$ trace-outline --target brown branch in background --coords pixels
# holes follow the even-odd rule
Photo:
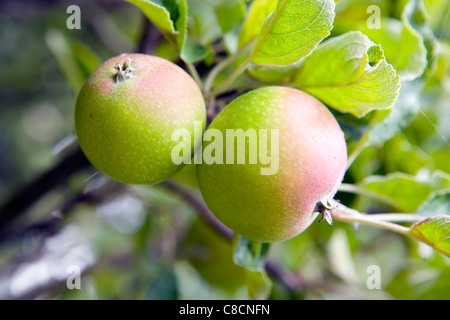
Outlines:
[[[35,179],[17,190],[0,208],[0,235],[7,225],[20,216],[36,201],[47,192],[65,184],[72,175],[76,172],[89,167],[91,165],[82,152],[78,147],[76,150],[62,158],[58,163],[47,171],[43,173]]]
[[[34,236],[47,237],[55,235],[59,230],[70,214],[75,210],[77,206],[84,203],[97,204],[112,196],[113,196],[127,188],[125,184],[109,179],[100,186],[89,190],[84,189],[63,202],[61,206],[52,212],[49,217],[19,228],[9,228],[0,234],[0,243],[9,242],[16,240],[21,240],[29,236]]]
[[[196,209],[201,216],[207,224],[211,226],[217,233],[229,241],[233,241],[234,234],[232,230],[227,227],[215,217],[203,201],[201,201],[199,197],[193,194],[193,192],[189,191],[182,187],[174,183],[169,181],[164,181],[160,185],[170,190],[183,198],[192,208]]]
[[[164,39],[164,37],[161,33],[158,28],[156,28],[145,16],[144,19],[143,26],[140,40],[137,48],[137,52],[141,53],[150,54],[155,54],[156,49],[157,45],[160,41]]]

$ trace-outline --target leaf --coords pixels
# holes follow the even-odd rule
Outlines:
[[[272,281],[267,275],[265,271],[254,271],[246,270],[248,292],[250,299],[257,300],[262,300],[267,299],[271,291],[272,287]]]
[[[418,210],[419,215],[427,217],[439,215],[450,215],[450,190],[445,190],[440,192],[432,193],[425,203],[423,203]]]
[[[249,43],[257,37],[262,25],[269,14],[270,14],[274,11],[276,7],[277,1],[271,0],[254,0],[250,5],[249,9],[239,36],[238,48],[240,49]]]
[[[221,36],[221,30],[217,20],[215,12],[216,6],[206,1],[188,0],[189,8],[189,34],[199,43],[205,45],[210,44],[214,41]]]
[[[71,45],[73,55],[84,71],[86,75],[90,75],[103,61],[98,57],[96,53],[84,43],[78,40],[73,40]]]
[[[150,284],[145,293],[145,299],[152,300],[175,300],[179,298],[179,293],[178,282],[177,277],[172,267],[164,266],[166,267],[161,267],[157,276]]]
[[[405,6],[401,17],[403,22],[410,27],[416,31],[417,33],[423,40],[424,45],[426,49],[426,60],[427,64],[426,67],[433,72],[436,68],[436,64],[434,58],[438,46],[438,42],[436,38],[430,25],[429,17],[423,0],[410,0]]]
[[[353,31],[331,39],[318,46],[303,62],[294,79],[294,84],[303,90],[315,96],[330,106],[342,112],[348,112],[360,118],[372,110],[389,109],[396,101],[400,87],[400,79],[393,67],[386,62],[381,47],[372,42],[369,38],[359,31]]]
[[[412,226],[410,230],[410,234],[414,237],[428,244],[440,252],[449,257],[450,257],[450,217],[448,216],[441,215],[431,217],[416,223]]]
[[[218,24],[220,25],[222,37],[222,42],[226,51],[230,56],[236,53],[238,49],[238,40],[240,28],[245,16],[246,10],[245,0],[228,0],[226,1],[220,1],[215,11],[217,18]]]
[[[439,171],[435,171],[429,176],[425,176],[420,179],[416,176],[413,176],[402,173],[395,173],[384,176],[372,176],[367,178],[358,185],[362,188],[375,194],[389,198],[403,211],[408,212],[415,212],[428,198],[433,192],[439,192],[448,189],[450,186],[450,175],[444,173]]]
[[[382,161],[387,172],[393,172],[398,171],[415,175],[420,169],[425,167],[430,164],[431,160],[427,153],[426,153],[416,145],[410,144],[406,137],[398,133],[395,137],[384,143]]]
[[[384,142],[392,138],[395,134],[408,125],[411,120],[417,115],[420,109],[420,105],[419,100],[422,87],[420,83],[413,82],[409,83],[407,82],[402,84],[398,98],[391,110],[387,111],[381,111],[376,115],[381,120],[373,122],[375,123],[370,130],[366,145],[368,146]],[[389,112],[389,114],[381,114],[384,112]]]
[[[241,0],[228,1],[223,4],[218,6],[216,10],[217,19],[220,26],[223,34],[227,33],[234,25],[240,22],[244,19],[245,15],[245,1]]]
[[[431,75],[427,80],[426,86],[428,89],[432,88],[436,90],[436,88],[438,93],[443,94],[449,90],[450,86],[450,42],[446,41],[440,41],[435,51],[434,61],[436,66]]]
[[[289,0],[279,0],[276,9],[265,21],[258,35],[255,45],[251,54],[251,62],[258,64],[271,65],[288,65],[297,62],[309,54],[317,45],[320,41],[330,34],[334,17],[334,11],[335,5],[333,0],[313,0],[309,1]]]
[[[327,242],[327,249],[326,251],[328,260],[329,268],[332,272],[343,280],[347,283],[352,284],[358,283],[358,279],[355,265],[352,255],[350,247],[349,240],[344,230],[340,229],[336,229],[332,234],[331,238]]]
[[[194,63],[199,61],[205,59],[208,55],[213,54],[212,50],[205,47],[191,40],[191,39],[188,35],[186,38],[185,44],[182,51],[180,56],[185,62]]]
[[[429,195],[434,190],[429,186],[419,182],[412,176],[407,175],[405,174],[398,173],[385,176],[373,177],[369,177],[362,182],[360,186],[365,189],[376,194],[384,196],[393,200],[398,207],[403,211],[408,212],[414,212]]]
[[[234,249],[233,259],[234,263],[247,269],[253,271],[263,271],[265,266],[266,258],[270,245],[269,243],[263,243],[251,240],[239,235],[236,235],[233,243]]]
[[[418,15],[423,17],[427,14],[422,3],[419,6],[418,3],[422,1],[410,0],[406,5],[402,13],[401,19],[404,25],[404,28],[400,42],[398,46],[402,47],[401,54],[398,59],[399,63],[402,62],[402,64],[408,66],[408,68],[401,68],[412,72],[408,75],[404,72],[403,77],[404,80],[414,79],[422,75],[428,63],[427,58],[427,54],[431,53],[432,47],[428,43],[428,30],[425,21],[418,26]],[[411,44],[414,44],[416,50],[408,52],[405,48],[411,48]],[[418,28],[423,29],[423,32],[419,32]],[[416,68],[414,68],[414,63],[416,64]],[[423,35],[427,36],[425,39]],[[427,44],[428,49],[426,47]]]
[[[155,49],[155,55],[170,61],[174,63],[177,63],[180,59],[179,55],[175,48],[174,47],[169,41],[165,40],[161,41],[159,41]]]
[[[450,148],[445,148],[447,149],[439,149],[432,153],[431,157],[432,156],[434,164],[434,168],[445,172],[450,173],[450,160],[449,162],[450,156]]]
[[[143,13],[147,16],[152,23],[156,25],[163,34],[174,46],[179,54],[181,59],[188,63],[192,63],[197,62],[207,57],[211,52],[211,50],[202,45],[197,43],[190,38],[187,32],[188,6],[186,0],[126,0],[138,6]]]
[[[185,41],[185,37],[187,28],[187,24],[188,10],[186,0],[125,0],[137,6],[147,17],[175,47],[179,53],[182,51]]]
[[[63,72],[66,78],[74,92],[79,92],[85,81],[89,73],[84,72],[83,68],[79,65],[76,57],[69,39],[61,32],[55,29],[51,29],[46,32],[45,36],[45,40],[48,47],[54,56],[55,56],[59,66]]]
[[[369,4],[364,1],[355,1],[350,5],[339,2],[337,9],[339,13],[335,20],[335,28],[339,34],[346,31],[355,30],[361,31],[365,34],[374,42],[382,46],[387,62],[393,65],[402,80],[410,81],[419,77],[422,75],[427,65],[427,49],[425,44],[423,35],[415,27],[415,18],[419,13],[423,13],[423,10],[417,10],[416,6],[419,1],[415,0],[409,1],[405,0],[398,2],[397,6],[400,14],[400,19],[392,18],[396,15],[390,12],[390,5],[385,3],[378,3],[382,17],[376,17],[380,23],[378,27],[374,28],[369,26],[368,13],[367,11]],[[376,18],[372,16],[369,19]]]
[[[298,66],[294,64],[287,66],[274,66],[264,65],[250,64],[247,71],[251,76],[259,80],[269,82],[280,82],[287,81],[294,75],[295,71]]]
[[[412,80],[420,77],[423,73],[427,65],[427,51],[424,44],[422,36],[411,26],[406,18],[401,21],[391,18],[382,18],[381,29],[373,29],[363,28],[365,32],[371,40],[382,45],[387,59],[395,68],[402,80]]]

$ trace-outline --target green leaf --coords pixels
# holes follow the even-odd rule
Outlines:
[[[259,64],[280,65],[288,65],[297,62],[309,54],[317,45],[320,41],[330,34],[334,17],[334,9],[335,5],[333,0],[313,0],[309,1],[287,0],[279,0],[276,9],[265,21],[260,31],[251,56],[251,62]]]
[[[254,0],[251,4],[244,22],[243,26],[239,35],[239,42],[238,47],[239,49],[243,47],[249,43],[257,37],[262,25],[269,14],[270,14],[274,11],[276,7],[277,1],[273,0]]]
[[[84,72],[83,68],[79,64],[75,55],[76,54],[73,50],[70,40],[61,32],[55,29],[51,29],[46,32],[45,36],[45,40],[48,47],[54,56],[55,56],[59,66],[63,72],[66,78],[74,92],[79,92],[87,77],[89,73]]]
[[[400,210],[407,212],[415,212],[428,198],[433,192],[438,192],[446,189],[450,187],[450,175],[449,175],[439,171],[433,172],[430,176],[422,177],[420,180],[418,177],[409,175],[402,173],[395,173],[384,176],[372,176],[365,179],[358,186],[372,193],[391,199]]]
[[[193,63],[201,60],[207,57],[211,52],[211,50],[202,45],[195,42],[188,36],[187,29],[188,11],[187,0],[126,0],[138,6],[143,13],[155,24],[164,35],[174,46],[183,60],[188,63]]]
[[[185,37],[187,29],[187,24],[188,10],[186,0],[125,0],[137,6],[147,17],[164,35],[175,47],[179,53],[182,51],[185,41]]]
[[[405,6],[402,15],[402,21],[407,25],[414,29],[417,33],[423,40],[424,45],[426,49],[426,56],[427,64],[428,69],[432,71],[436,68],[436,64],[434,58],[438,46],[438,42],[436,38],[430,25],[429,17],[423,0],[410,0]]]
[[[400,134],[398,134],[384,144],[383,149],[382,161],[387,172],[394,172],[398,171],[415,175],[420,169],[425,167],[431,163],[431,159],[427,153],[426,153],[416,145],[410,144],[406,137]]]
[[[401,40],[398,46],[403,47],[410,47],[412,42],[416,48],[415,50],[409,53],[404,49],[400,50],[402,54],[399,60],[409,67],[407,68],[413,71],[411,77],[402,76],[406,80],[421,76],[428,64],[427,57],[433,50],[431,43],[435,39],[425,20],[426,11],[421,0],[411,0],[406,5],[402,13],[401,19],[404,25],[404,29]],[[414,72],[414,67],[413,62],[416,62],[415,75]],[[430,32],[432,40],[430,40]],[[418,22],[423,19],[423,22]]]
[[[185,44],[182,51],[180,56],[185,62],[194,63],[199,61],[205,59],[208,55],[213,54],[212,50],[207,48],[206,47],[192,41],[190,37],[188,35],[186,38]]]
[[[155,54],[160,57],[168,60],[172,62],[177,63],[180,59],[179,55],[175,48],[174,47],[169,41],[165,40],[159,42],[156,46],[155,50]]]
[[[216,10],[215,3],[213,4],[207,1],[188,0],[189,8],[189,32],[190,36],[194,38],[197,42],[204,45],[213,43],[215,40],[221,36],[221,29],[218,23],[215,11]]]
[[[432,193],[425,203],[423,203],[418,210],[419,215],[427,217],[439,215],[450,215],[450,190],[445,190],[440,192]]]
[[[265,271],[254,271],[246,270],[248,292],[250,299],[257,300],[262,300],[267,299],[271,291],[272,287],[272,281],[267,275]]]
[[[294,64],[287,66],[274,66],[264,65],[250,64],[247,71],[251,76],[259,80],[269,82],[280,82],[287,81],[294,75],[295,71],[298,66]]]
[[[218,22],[221,28],[223,34],[227,33],[235,24],[240,23],[244,19],[246,6],[245,5],[245,1],[241,0],[238,1],[234,0],[235,1],[229,1],[222,4],[217,7],[216,12]]]
[[[381,120],[374,119],[372,127],[369,132],[367,143],[367,146],[385,142],[394,136],[398,132],[399,132],[408,125],[411,120],[417,115],[420,109],[420,105],[419,100],[422,87],[420,83],[412,82],[407,82],[402,84],[398,98],[393,108],[387,111],[378,111],[377,117]],[[387,115],[386,112],[390,112]]]
[[[233,260],[235,264],[243,267],[249,270],[254,271],[263,271],[265,266],[266,258],[269,250],[270,244],[268,243],[263,243],[251,240],[239,235],[236,235],[233,244],[234,249]]]
[[[404,174],[397,173],[384,176],[369,177],[362,182],[360,186],[365,189],[373,193],[384,196],[391,199],[395,202],[399,209],[406,212],[414,212],[430,194],[433,190],[432,187],[417,181],[414,177]]]
[[[450,216],[434,216],[426,219],[422,221],[416,223],[411,227],[410,234],[414,237],[428,244],[440,252],[449,257],[450,257]]]
[[[450,87],[450,42],[446,41],[440,41],[435,51],[434,61],[436,66],[433,72],[427,80],[426,87],[435,89],[437,94],[444,94]]]
[[[450,173],[450,160],[449,162],[450,156],[450,149],[439,149],[434,152],[431,154],[434,164],[434,168],[438,170],[441,170],[445,172]]]
[[[380,12],[383,16],[380,19],[380,24],[379,28],[369,28],[368,21],[368,14],[367,9],[370,4],[363,1],[353,1],[349,4],[339,2],[336,11],[340,10],[335,22],[335,30],[342,31],[359,30],[365,34],[374,42],[382,46],[387,62],[393,65],[402,80],[410,81],[419,77],[422,75],[427,65],[427,49],[425,45],[423,35],[418,31],[414,22],[417,15],[425,12],[422,10],[417,10],[417,0],[401,1],[397,2],[400,19],[394,18],[389,3],[375,3],[381,8]]]
[[[393,67],[385,61],[381,47],[373,43],[369,38],[359,31],[354,31],[331,39],[318,46],[303,62],[294,79],[295,85],[315,96],[330,106],[342,112],[348,112],[358,117],[362,117],[372,110],[389,109],[396,101],[400,87],[400,79]]]
[[[381,29],[372,29],[364,28],[364,33],[373,41],[382,45],[384,51],[387,59],[395,68],[402,80],[412,80],[421,76],[426,68],[427,62],[426,56],[427,52],[423,41],[423,37],[411,26],[406,18],[401,21],[391,18],[382,18]]]
[[[73,40],[71,46],[73,54],[75,58],[83,69],[87,76],[91,74],[103,61],[98,57],[96,53],[84,43],[78,40]]]
[[[166,266],[161,267],[158,274],[148,287],[145,292],[145,299],[152,300],[175,300],[179,298],[178,280],[174,271],[172,267]]]
[[[230,55],[234,54],[238,51],[239,32],[246,13],[246,5],[244,0],[228,0],[226,1],[218,1],[219,3],[215,11],[217,18],[218,23],[221,29],[222,38],[222,42],[226,51]]]

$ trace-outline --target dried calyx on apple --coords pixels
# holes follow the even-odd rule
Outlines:
[[[102,172],[119,181],[134,184],[150,184],[160,182],[169,178],[182,168],[183,164],[176,164],[172,161],[171,154],[173,147],[178,143],[171,139],[172,131],[185,128],[191,134],[192,150],[201,143],[201,137],[194,136],[194,122],[201,122],[205,128],[206,118],[205,103],[201,92],[194,80],[180,67],[167,60],[158,57],[142,54],[125,54],[110,59],[101,64],[89,77],[79,93],[75,110],[75,127],[80,147],[93,165]]]

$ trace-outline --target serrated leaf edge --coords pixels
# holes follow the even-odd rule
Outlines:
[[[433,220],[444,219],[448,220],[449,221],[443,223],[450,223],[450,216],[442,215],[437,215],[439,216],[434,216],[426,218],[413,224],[410,228],[409,234],[415,238],[427,244],[448,257],[450,257],[450,252],[447,252],[443,250],[432,242],[428,240],[428,238],[423,235],[423,234],[417,227],[423,224],[426,224],[433,221]],[[440,240],[441,241],[448,239],[450,239],[450,235]]]

